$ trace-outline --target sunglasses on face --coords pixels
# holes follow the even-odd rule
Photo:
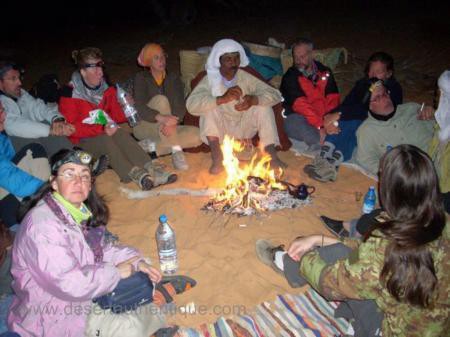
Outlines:
[[[103,61],[98,61],[100,62],[92,63],[85,63],[83,66],[83,68],[104,68],[105,64]]]

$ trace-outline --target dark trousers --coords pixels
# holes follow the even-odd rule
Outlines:
[[[335,311],[335,317],[342,317],[353,321],[352,325],[355,331],[355,337],[366,337],[377,336],[376,333],[380,331],[383,318],[383,314],[373,300],[347,300],[342,302]],[[317,248],[321,258],[328,264],[332,264],[341,259],[346,259],[352,250],[348,247],[339,243],[333,245]],[[285,276],[289,283],[293,287],[300,287],[308,283],[299,273],[299,263],[291,259],[287,253],[284,257],[284,270]]]
[[[73,145],[67,137],[61,136],[51,136],[38,138],[34,139],[30,138],[24,138],[20,137],[10,136],[10,139],[16,151],[20,151],[24,147],[29,145],[35,143],[42,145],[50,158],[52,156],[57,152],[62,149],[72,149]]]
[[[0,217],[8,228],[18,223],[17,216],[17,212],[20,206],[20,202],[13,194],[9,194],[0,201]],[[36,143],[32,143],[25,146],[20,149],[15,155],[12,160],[13,163],[17,165],[26,155],[27,151],[31,150],[33,158],[43,158],[47,157],[46,151],[42,145]]]

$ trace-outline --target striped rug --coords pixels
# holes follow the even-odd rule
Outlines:
[[[334,318],[334,311],[338,304],[337,302],[328,302],[312,289],[310,289],[304,293],[299,295],[278,295],[274,302],[264,302],[257,306],[251,315],[239,316],[228,318],[221,317],[214,324],[203,324],[196,329],[186,328],[179,329],[179,337],[311,337],[340,336],[344,335],[348,328],[349,324],[345,319],[339,318]]]

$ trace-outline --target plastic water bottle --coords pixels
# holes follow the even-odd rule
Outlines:
[[[117,93],[117,98],[122,108],[130,126],[131,127],[135,127],[139,122],[141,120],[139,115],[133,104],[130,103],[127,97],[127,93],[117,84],[116,83]]]
[[[162,214],[159,218],[159,225],[156,232],[156,238],[161,271],[165,274],[173,274],[177,272],[178,266],[175,233],[168,223],[166,215]]]
[[[363,213],[366,214],[370,213],[374,210],[376,202],[376,197],[375,188],[374,186],[370,186],[368,191],[365,196],[364,199],[362,210]]]

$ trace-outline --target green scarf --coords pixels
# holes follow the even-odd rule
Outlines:
[[[83,202],[80,208],[76,207],[68,201],[61,195],[57,192],[53,192],[52,196],[59,202],[60,202],[69,213],[76,222],[76,223],[80,225],[82,221],[87,221],[92,215],[91,211],[88,209],[84,203]]]

